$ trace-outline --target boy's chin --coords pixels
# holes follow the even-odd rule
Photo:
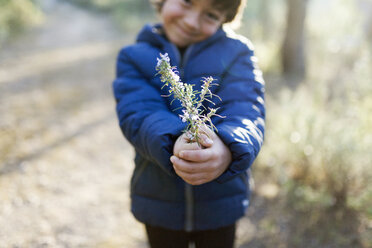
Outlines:
[[[173,44],[179,48],[182,48],[180,49],[188,47],[191,43],[189,43],[182,41],[171,41]]]
[[[170,41],[172,43],[179,48],[185,48],[194,43],[195,42],[193,42],[188,39],[183,39],[180,37],[173,37],[173,40],[171,36]]]

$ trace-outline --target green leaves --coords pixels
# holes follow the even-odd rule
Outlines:
[[[206,109],[203,104],[204,101],[214,104],[210,99],[215,96],[221,100],[218,96],[213,94],[210,90],[211,85],[217,85],[213,83],[213,77],[207,77],[202,79],[203,84],[200,91],[193,90],[193,85],[181,82],[180,78],[177,73],[176,68],[170,66],[170,60],[167,53],[165,54],[160,54],[160,58],[157,58],[157,64],[156,69],[160,75],[160,80],[164,83],[163,87],[169,87],[169,96],[173,95],[174,99],[179,100],[183,109],[182,110],[183,114],[179,115],[182,121],[189,123],[185,131],[188,135],[190,142],[197,142],[199,145],[199,134],[205,126],[213,130],[217,131],[216,127],[213,124],[211,118],[214,116],[223,117],[216,114],[217,109],[211,108]]]

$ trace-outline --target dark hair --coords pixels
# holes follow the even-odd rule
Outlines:
[[[223,23],[232,23],[237,24],[240,22],[246,2],[246,0],[211,0],[212,4],[216,9],[225,13],[226,15],[226,19]],[[166,0],[150,0],[150,1],[158,12],[160,13],[161,9],[163,5]]]

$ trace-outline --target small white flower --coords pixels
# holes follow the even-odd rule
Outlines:
[[[186,122],[187,120],[187,118],[185,116],[181,115],[178,116],[181,118],[182,122]]]
[[[184,84],[181,82],[179,82],[178,85],[179,89],[183,91],[185,88]]]
[[[177,73],[172,70],[170,70],[170,75],[173,80],[177,82],[181,81],[180,80],[180,79],[179,75],[175,74]]]
[[[166,54],[160,54],[161,60],[163,60],[168,63],[170,62],[170,57],[169,59],[168,53],[164,53]]]

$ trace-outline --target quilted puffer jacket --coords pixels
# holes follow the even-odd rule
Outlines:
[[[263,142],[265,113],[264,102],[264,83],[260,70],[257,68],[252,46],[248,40],[222,28],[206,40],[189,46],[181,57],[179,50],[163,36],[162,25],[146,25],[138,35],[136,43],[123,48],[118,55],[116,78],[113,83],[113,88],[120,127],[125,137],[133,146],[136,152],[134,172],[131,181],[131,210],[136,218],[144,223],[176,230],[201,230],[212,229],[232,224],[242,217],[249,204],[248,170],[258,154]],[[155,69],[160,54],[168,53],[172,66],[177,66],[181,81],[192,84],[200,91],[202,78],[212,76],[218,85],[212,87],[212,92],[222,99],[214,98],[215,103],[214,108],[219,108],[218,113],[226,118],[214,118],[213,122],[218,130],[217,134],[232,152],[232,162],[223,174],[211,182],[196,186],[189,185],[176,175],[170,160],[175,140],[181,135],[185,125],[179,117],[183,110],[176,110],[180,105],[175,100],[171,105],[172,97],[163,97],[169,93],[163,88]]]

